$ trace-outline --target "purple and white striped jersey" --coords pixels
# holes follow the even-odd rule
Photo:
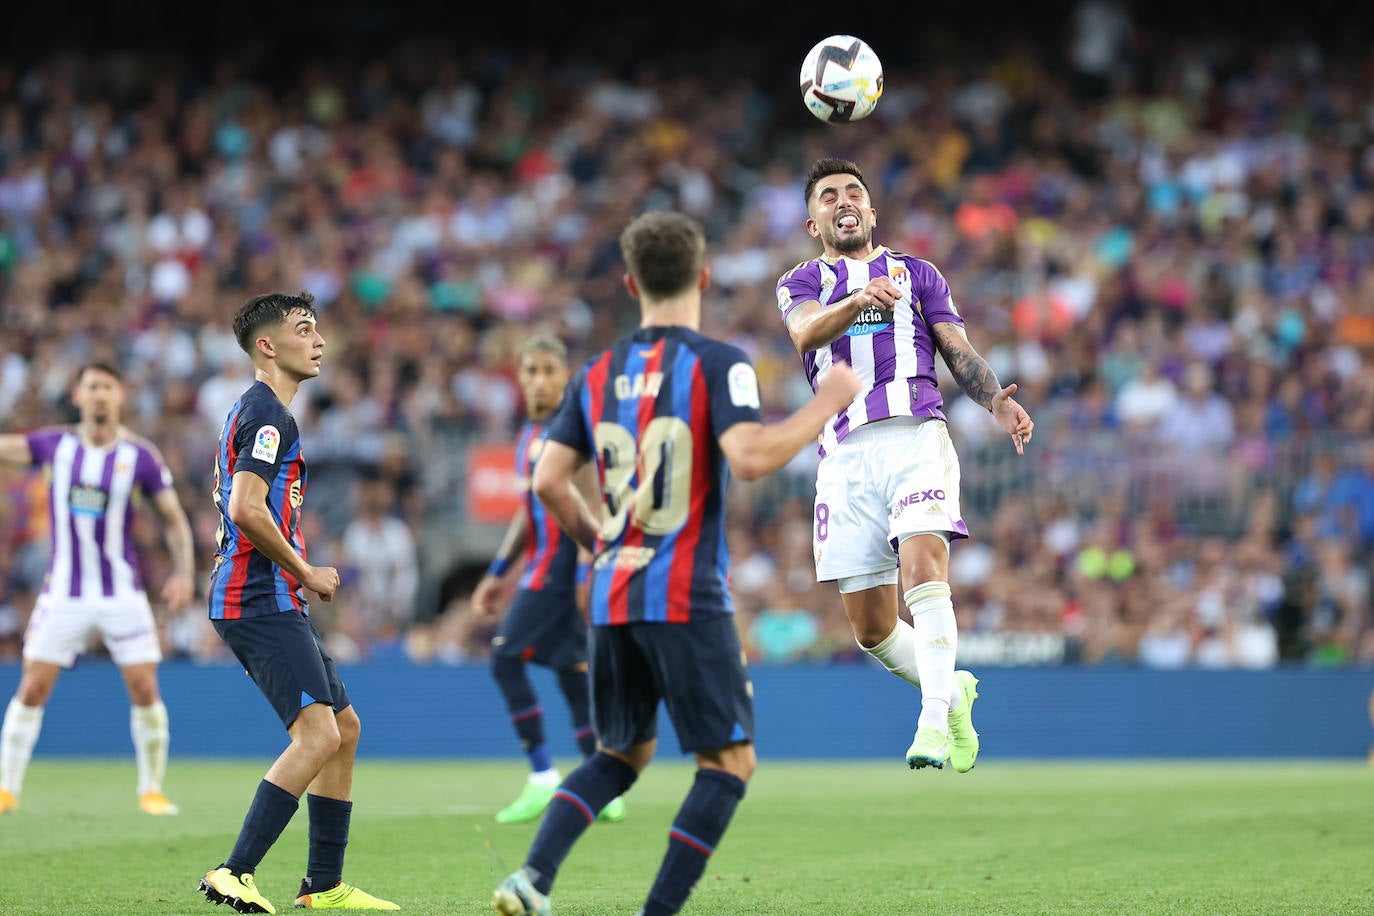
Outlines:
[[[901,416],[944,418],[935,365],[935,345],[930,326],[943,321],[963,326],[945,279],[930,262],[879,247],[866,259],[839,258],[833,261],[823,257],[801,263],[779,278],[776,290],[778,305],[785,322],[792,309],[812,299],[827,306],[863,289],[871,280],[886,275],[904,294],[890,313],[872,307],[860,313],[846,333],[827,346],[802,354],[802,363],[814,391],[835,360],[845,360],[867,388],[850,405],[827,424],[821,436],[821,455],[828,453],[853,429],[874,421]]]
[[[137,487],[149,500],[173,485],[170,473],[150,444],[125,434],[100,449],[86,444],[74,428],[40,428],[27,435],[32,467],[43,467],[49,483],[51,555],[43,593],[56,598],[124,598],[144,591],[132,539],[132,497]]]

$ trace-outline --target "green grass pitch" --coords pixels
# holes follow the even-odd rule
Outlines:
[[[685,912],[696,914],[805,914],[1374,913],[1374,774],[1363,763],[1017,763],[986,761],[970,774],[907,770],[902,761],[783,763],[764,760],[742,807]],[[194,893],[198,877],[227,853],[265,762],[172,761],[167,791],[183,810],[179,817],[155,819],[136,811],[132,760],[67,761],[39,757],[31,767],[21,810],[0,818],[0,913],[223,914]],[[535,827],[497,827],[490,815],[517,793],[524,778],[520,762],[363,762],[358,769],[347,878],[417,914],[485,913],[494,882],[521,862]],[[553,896],[557,916],[636,913],[664,850],[668,825],[692,777],[689,765],[667,760],[655,765],[628,796],[629,818],[619,825],[596,824],[570,855]],[[306,858],[306,816],[301,811],[258,871],[259,887],[282,910],[288,911]]]

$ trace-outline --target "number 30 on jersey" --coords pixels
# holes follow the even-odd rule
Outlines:
[[[603,495],[607,514],[601,532],[602,542],[611,543],[621,539],[628,521],[647,535],[669,535],[681,529],[688,519],[693,465],[692,432],[687,423],[676,417],[658,417],[647,423],[638,446],[629,431],[617,423],[601,422],[594,429],[595,445],[602,464]]]

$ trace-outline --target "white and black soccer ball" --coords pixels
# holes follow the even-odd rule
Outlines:
[[[813,115],[822,121],[840,123],[861,120],[872,113],[883,91],[883,73],[880,61],[870,46],[859,38],[847,35],[835,35],[826,38],[815,45],[807,55],[801,67],[800,86],[804,102]]]

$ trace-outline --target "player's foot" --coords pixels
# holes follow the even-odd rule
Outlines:
[[[16,810],[19,803],[18,797],[10,791],[0,787],[0,814],[11,812]]]
[[[931,727],[917,729],[912,745],[907,751],[906,760],[909,767],[915,769],[931,766],[941,769],[950,753],[949,732]]]
[[[539,818],[550,803],[557,788],[557,785],[545,785],[529,781],[520,795],[515,801],[495,815],[496,822],[504,824],[526,822]]]
[[[950,742],[950,761],[954,770],[959,773],[966,773],[974,767],[979,751],[979,737],[973,725],[971,711],[974,701],[979,695],[977,688],[979,681],[972,673],[966,670],[955,671],[955,676],[963,692],[963,701],[957,712],[950,711],[948,723]]]
[[[344,882],[340,882],[328,890],[302,894],[295,899],[295,908],[378,910],[400,910],[399,906],[392,902],[378,898]]]
[[[609,802],[599,813],[597,819],[604,822],[617,823],[623,821],[626,815],[626,807],[622,797],[616,797]]]
[[[160,791],[150,791],[141,794],[139,800],[140,809],[148,814],[158,816],[170,816],[179,814],[179,808],[173,803]]]
[[[494,892],[491,905],[492,909],[503,916],[552,916],[552,909],[548,896],[534,888],[523,868],[510,875]]]
[[[221,866],[206,874],[199,884],[199,890],[214,904],[227,904],[240,913],[276,913],[275,909],[269,901],[257,891],[251,872],[236,877],[227,867]]]

